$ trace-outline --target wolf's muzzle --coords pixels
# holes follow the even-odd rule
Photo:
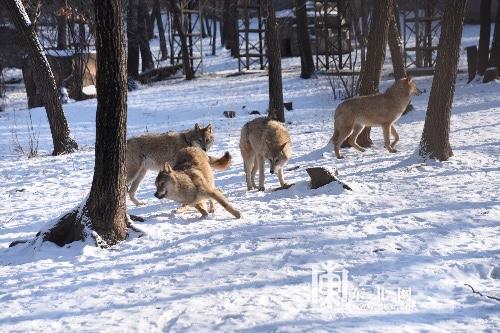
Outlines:
[[[165,194],[160,195],[158,192],[155,192],[154,196],[159,199],[163,199],[165,196]]]

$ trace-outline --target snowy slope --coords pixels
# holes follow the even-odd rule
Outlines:
[[[0,276],[0,331],[88,331],[194,332],[215,331],[281,332],[366,331],[500,331],[500,302],[472,293],[467,284],[488,295],[500,298],[500,82],[466,84],[465,74],[459,76],[452,115],[451,142],[455,156],[448,162],[421,163],[414,155],[420,138],[432,77],[416,78],[418,86],[427,92],[413,100],[416,110],[401,119],[397,125],[401,138],[396,155],[384,151],[381,130],[373,129],[374,146],[365,153],[344,149],[345,160],[336,160],[326,145],[332,133],[332,113],[339,102],[333,99],[327,78],[299,80],[298,59],[284,60],[284,99],[294,103],[294,110],[286,113],[295,153],[290,165],[299,169],[284,172],[288,181],[297,183],[292,189],[272,192],[279,185],[275,176],[266,174],[267,192],[246,192],[238,144],[240,127],[254,116],[247,115],[250,110],[265,111],[267,100],[267,78],[264,73],[225,78],[225,74],[236,69],[238,64],[226,55],[206,59],[207,74],[191,83],[176,79],[144,87],[129,94],[128,137],[148,131],[182,130],[193,126],[195,121],[214,124],[217,139],[210,154],[219,156],[228,149],[235,159],[231,169],[216,173],[216,183],[244,216],[238,221],[221,208],[204,221],[195,210],[179,215],[170,213],[178,204],[154,198],[154,173],[147,175],[137,195],[148,204],[137,208],[129,202],[129,212],[147,219],[137,225],[147,233],[143,238],[134,237],[108,250],[97,249],[90,244],[74,243],[62,249],[48,243],[35,250],[23,246],[7,249],[12,240],[33,237],[43,226],[78,204],[88,192],[92,180],[95,106],[93,99],[64,106],[73,134],[82,148],[75,155],[50,157],[51,141],[43,109],[32,109],[35,127],[40,129],[40,149],[45,156],[29,160],[12,153],[13,112],[0,113]],[[316,294],[311,273],[330,263],[335,271],[347,270],[342,281],[350,291],[348,302],[332,304],[322,289]],[[340,178],[354,188],[351,193],[331,184],[313,191],[307,188],[306,166],[336,167]],[[464,45],[477,42],[477,27],[471,26],[464,32]],[[15,112],[19,136],[26,128],[27,111]],[[223,110],[236,110],[237,118],[227,119],[222,116]],[[412,296],[395,300],[397,289]],[[383,287],[385,299],[374,297]],[[383,87],[392,84],[386,74]],[[312,294],[320,298],[319,304],[312,301]]]

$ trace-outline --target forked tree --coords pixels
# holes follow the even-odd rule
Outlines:
[[[457,77],[461,38],[463,27],[463,23],[466,0],[446,0],[436,59],[435,72],[432,84],[424,126],[420,144],[419,153],[422,157],[427,158],[436,159],[442,161],[448,160],[453,154],[449,139],[451,110],[455,88],[455,82]]]
[[[276,16],[272,0],[265,0],[267,14],[266,29],[266,33],[265,35],[267,47],[268,67],[269,82],[268,86],[269,90],[269,110],[268,117],[285,123],[282,82],[282,75],[281,58],[277,27]]]
[[[378,92],[381,72],[385,56],[388,34],[390,20],[389,19],[392,12],[392,0],[379,0],[374,2],[371,23],[367,46],[366,59],[364,66],[361,70],[361,80],[359,92],[360,96],[373,94]],[[363,147],[368,147],[372,145],[372,141],[370,137],[371,127],[366,127],[357,139],[357,143]]]
[[[391,57],[394,75],[396,81],[402,78],[406,77],[406,71],[403,58],[403,47],[401,39],[399,21],[399,8],[396,0],[392,0],[392,10],[390,14],[390,21],[388,35],[388,41]]]
[[[53,242],[61,246],[79,240],[94,237],[97,244],[104,247],[124,240],[127,234],[126,185],[125,153],[126,149],[127,84],[125,41],[123,25],[123,0],[95,0],[94,5],[96,33],[97,69],[96,87],[97,91],[95,163],[93,180],[89,196],[83,204],[61,218],[55,226],[41,236],[44,240]]]
[[[54,149],[52,154],[57,155],[74,152],[78,149],[77,143],[71,136],[67,121],[63,110],[53,72],[48,61],[43,48],[38,38],[35,27],[31,22],[23,5],[21,0],[1,0],[16,28],[22,37],[33,71],[37,87],[40,91],[42,96],[51,132]]]

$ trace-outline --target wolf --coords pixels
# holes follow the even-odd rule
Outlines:
[[[385,148],[392,153],[396,153],[395,146],[399,139],[399,135],[396,130],[394,124],[400,117],[411,100],[412,96],[417,96],[422,93],[417,87],[412,78],[408,76],[395,82],[386,92],[372,95],[355,97],[342,102],[336,109],[335,114],[333,142],[335,154],[338,159],[343,158],[340,153],[340,145],[349,137],[348,141],[350,145],[361,152],[366,151],[356,141],[358,136],[366,126],[381,126],[383,130]],[[394,136],[394,141],[390,144],[390,135]]]
[[[202,215],[202,219],[209,215],[205,206],[205,202],[209,201],[211,207],[207,210],[210,212],[214,212],[214,200],[221,204],[227,211],[237,218],[241,217],[240,212],[232,207],[220,190],[215,187],[213,173],[212,169],[222,170],[226,169],[231,165],[232,158],[228,151],[219,159],[209,156],[202,150],[196,147],[188,147],[180,150],[177,155],[175,163],[173,168],[167,161],[155,180],[156,189],[155,196],[159,199],[168,198],[176,201],[182,204],[181,209],[190,206],[194,206]]]
[[[292,153],[292,143],[288,131],[280,122],[263,117],[260,118],[256,118],[246,123],[241,130],[240,143],[240,149],[244,164],[244,168],[246,179],[247,189],[250,190],[257,188],[254,179],[258,167],[259,170],[259,182],[258,191],[264,191],[264,181],[265,177],[264,172],[264,161],[268,160],[270,164],[270,174],[277,173],[281,188],[291,187],[285,181],[283,173],[283,169],[291,157]]]
[[[203,128],[196,124],[194,128],[183,132],[170,132],[159,134],[146,134],[136,137],[127,140],[126,160],[128,193],[131,200],[136,206],[142,204],[135,196],[139,185],[149,170],[156,171],[162,170],[166,162],[174,163],[176,155],[180,149],[187,147],[200,147],[203,151],[207,151],[213,146],[214,136],[211,124]]]

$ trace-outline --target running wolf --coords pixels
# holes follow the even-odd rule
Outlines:
[[[399,80],[390,87],[386,92],[372,95],[355,97],[342,102],[336,109],[333,139],[334,150],[337,158],[343,158],[340,154],[340,145],[349,137],[348,141],[350,145],[361,152],[366,151],[356,141],[358,136],[366,126],[381,126],[383,130],[385,148],[392,153],[396,152],[395,145],[399,140],[399,136],[395,128],[394,124],[400,117],[414,95],[418,96],[422,93],[410,76]],[[394,142],[390,143],[390,137],[391,133],[394,138]]]
[[[247,189],[257,188],[254,179],[258,167],[259,169],[259,182],[258,191],[264,191],[264,181],[265,177],[264,172],[264,162],[266,158],[270,162],[270,174],[277,173],[280,184],[282,188],[286,188],[290,186],[284,181],[283,169],[291,157],[292,149],[290,137],[287,130],[280,122],[264,118],[257,118],[246,123],[241,130],[240,143],[240,149],[244,164],[244,168],[246,177]]]
[[[211,124],[202,129],[197,123],[192,130],[181,132],[170,132],[159,134],[146,134],[136,137],[127,140],[126,164],[127,170],[127,183],[129,187],[128,193],[131,200],[134,204],[138,205],[143,204],[135,198],[136,192],[141,182],[149,170],[158,171],[162,170],[166,162],[174,163],[176,155],[180,149],[187,147],[198,147],[205,151],[209,150],[213,143],[214,137]]]
[[[220,190],[215,187],[213,173],[213,169],[222,170],[226,169],[230,166],[232,158],[228,151],[219,159],[209,156],[201,149],[194,147],[182,148],[177,155],[174,168],[167,162],[157,176],[155,184],[157,189],[155,195],[158,199],[167,198],[174,200],[182,204],[182,208],[189,206],[193,206],[202,214],[202,218],[206,217],[209,212],[214,212],[214,200],[221,204],[227,211],[237,218],[241,216],[240,212],[232,207]],[[204,203],[208,201],[211,207],[207,209]]]

